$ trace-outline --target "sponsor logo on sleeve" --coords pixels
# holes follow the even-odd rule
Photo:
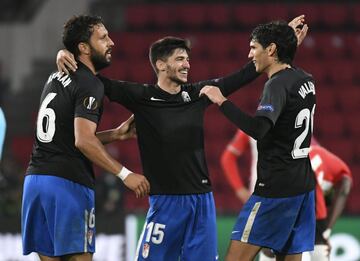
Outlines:
[[[274,109],[272,105],[270,104],[263,104],[265,105],[260,104],[257,108],[257,111],[261,111],[274,112]]]

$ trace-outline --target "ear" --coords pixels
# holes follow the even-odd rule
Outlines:
[[[90,53],[90,47],[87,43],[81,42],[78,44],[78,48],[80,52],[80,54],[82,54],[89,55]]]
[[[157,60],[156,63],[156,67],[158,70],[159,71],[165,71],[166,69],[166,63],[162,60]]]
[[[267,48],[268,52],[268,55],[274,57],[272,56],[276,56],[277,52],[275,51],[277,51],[277,47],[275,43],[271,43]]]

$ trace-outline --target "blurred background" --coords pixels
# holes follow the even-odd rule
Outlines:
[[[343,159],[351,168],[354,178],[353,187],[342,218],[337,222],[331,240],[333,244],[332,260],[355,261],[360,259],[360,131],[360,121],[357,114],[360,110],[360,3],[356,1],[284,1],[279,2],[261,1],[196,1],[124,0],[120,1],[112,0],[0,0],[0,103],[7,121],[6,139],[1,164],[0,187],[0,261],[11,260],[37,260],[35,256],[22,257],[21,252],[20,217],[23,175],[28,163],[33,141],[35,123],[41,90],[50,72],[56,70],[55,59],[57,51],[63,47],[61,42],[62,26],[72,15],[88,13],[102,16],[115,44],[112,65],[102,73],[111,78],[147,83],[155,83],[155,76],[148,60],[148,49],[150,44],[159,38],[169,35],[189,38],[192,44],[190,82],[218,77],[232,72],[248,61],[249,34],[257,24],[276,19],[289,20],[300,14],[305,14],[310,30],[307,37],[299,49],[294,64],[313,74],[316,80],[317,102],[314,133],[320,143]],[[147,199],[139,200],[116,179],[96,167],[97,181],[96,193],[97,251],[94,260],[113,261],[132,260],[136,245],[136,240],[141,229],[148,204]],[[207,110],[205,122],[205,133],[207,160],[212,180],[218,215],[219,250],[221,261],[228,245],[232,226],[242,205],[225,179],[220,164],[220,155],[237,130],[225,119],[214,105]],[[142,172],[136,140],[109,144],[107,149],[131,170]],[[265,78],[260,76],[255,82],[230,97],[238,106],[251,113],[255,111]],[[131,114],[118,104],[112,104],[106,100],[104,113],[99,130],[116,127]],[[239,166],[242,171],[244,181],[248,182],[250,152],[239,159]]]

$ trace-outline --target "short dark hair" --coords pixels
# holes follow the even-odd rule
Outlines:
[[[255,28],[251,33],[250,40],[258,42],[263,48],[267,47],[272,43],[276,44],[278,61],[282,63],[291,64],[294,58],[297,48],[297,38],[293,29],[284,21],[274,21],[269,23],[260,25]]]
[[[189,40],[170,36],[163,38],[156,41],[150,46],[149,58],[152,66],[156,73],[158,73],[158,71],[156,67],[156,61],[159,60],[165,60],[173,54],[174,50],[179,48],[181,49],[185,49],[189,55],[191,49],[191,45]]]
[[[63,37],[63,43],[66,49],[73,53],[76,58],[78,57],[80,53],[78,48],[78,44],[82,42],[89,43],[90,38],[93,32],[93,27],[99,24],[103,24],[103,21],[101,17],[97,16],[83,15],[75,16],[70,19],[66,22],[64,26]]]

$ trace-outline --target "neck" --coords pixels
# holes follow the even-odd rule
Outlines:
[[[176,94],[180,92],[181,88],[180,84],[177,83],[168,78],[164,78],[160,76],[158,76],[158,78],[157,85],[163,90],[171,94]]]
[[[81,62],[89,68],[93,73],[94,74],[96,74],[97,73],[93,64],[90,60],[90,59],[81,55],[78,58],[80,62]]]
[[[267,73],[269,79],[270,78],[271,78],[273,74],[277,73],[278,72],[287,68],[291,68],[292,67],[288,64],[284,64],[280,63],[275,62],[277,63],[272,64],[274,65],[269,66],[269,67],[266,73]]]

